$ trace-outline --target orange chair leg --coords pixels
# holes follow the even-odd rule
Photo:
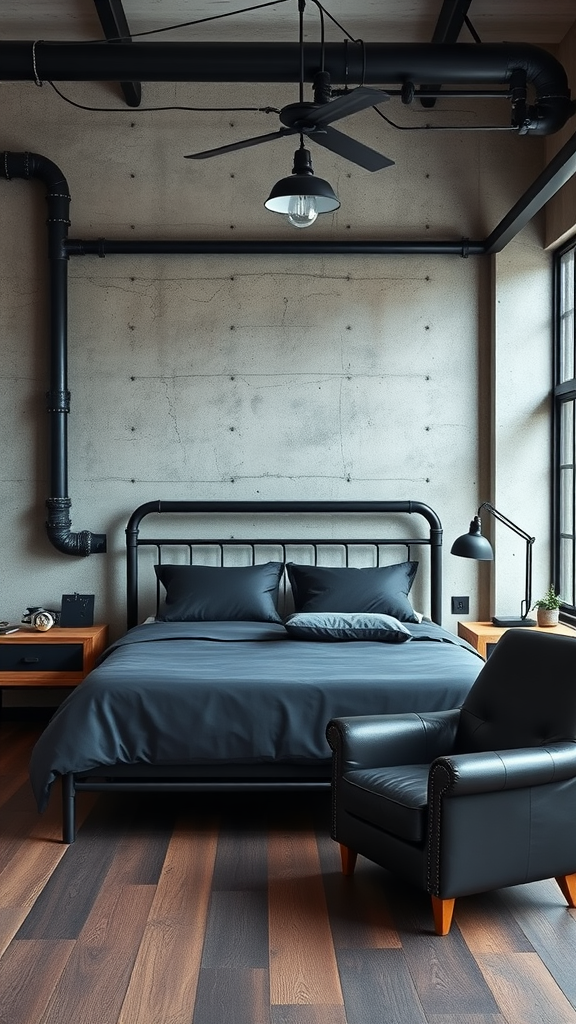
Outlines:
[[[441,936],[447,935],[450,930],[455,903],[455,899],[441,899],[432,895],[431,897],[433,914],[436,933]]]
[[[357,857],[357,853],[340,843],[340,850],[343,875],[349,876],[353,874]]]
[[[560,888],[567,902],[570,907],[576,908],[576,873],[568,875],[556,877],[556,881]]]

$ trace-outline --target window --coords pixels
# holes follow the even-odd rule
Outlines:
[[[554,429],[555,443],[554,472],[554,538],[554,580],[563,602],[563,614],[576,617],[576,474],[576,372],[575,293],[576,242],[558,253],[555,264],[555,335]]]

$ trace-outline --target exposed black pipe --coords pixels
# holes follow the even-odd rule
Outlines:
[[[0,41],[0,81],[102,81],[235,82],[298,82],[300,78],[300,46],[296,43],[278,43],[140,42],[136,45],[123,42],[84,43],[52,41]],[[527,44],[408,44],[364,43],[356,46],[345,43],[327,43],[324,49],[324,70],[328,72],[333,83],[374,85],[403,84],[407,81],[429,85],[508,83],[515,72],[522,71],[536,92],[536,104],[527,108],[526,131],[539,135],[547,135],[559,130],[574,112],[565,71],[560,63],[547,51]],[[322,64],[321,44],[307,43],[304,47],[304,81],[311,82]]]
[[[484,254],[484,242],[464,239],[456,241],[371,241],[359,242],[320,241],[224,240],[140,240],[136,239],[114,240],[101,238],[96,240],[69,239],[66,243],[66,250],[69,256],[86,255],[95,255],[99,256],[131,254],[144,255],[183,254],[220,255],[224,254],[239,255],[277,254],[282,255],[413,255],[419,254],[456,255],[464,257]]]
[[[38,178],[47,188],[48,219],[48,248],[50,283],[50,386],[47,395],[47,409],[49,416],[50,468],[50,496],[46,501],[48,512],[46,527],[49,540],[62,553],[73,555],[85,555],[106,552],[106,535],[87,532],[72,533],[69,513],[71,501],[68,495],[67,466],[67,419],[70,409],[70,394],[67,383],[67,256],[65,244],[69,222],[70,196],[66,179],[56,164],[39,154],[2,152],[0,159],[6,178]]]

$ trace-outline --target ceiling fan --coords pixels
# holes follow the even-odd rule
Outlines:
[[[314,102],[306,102],[301,98],[299,102],[288,104],[279,111],[280,122],[285,126],[276,131],[219,147],[187,155],[186,159],[204,159],[257,145],[280,138],[295,135],[305,136],[320,145],[369,171],[377,171],[394,164],[391,159],[329,126],[333,122],[372,106],[382,103],[390,98],[386,92],[363,86],[332,99],[328,72],[320,71],[315,76],[313,84]],[[301,81],[301,97],[303,92],[303,85]]]
[[[327,149],[369,171],[376,171],[392,165],[393,161],[376,151],[329,126],[333,122],[369,107],[382,103],[390,98],[387,92],[363,86],[332,99],[330,76],[324,69],[324,38],[322,21],[321,67],[313,79],[313,102],[304,102],[304,33],[303,18],[306,0],[298,0],[299,20],[299,43],[300,65],[299,101],[285,106],[278,112],[283,127],[276,131],[212,149],[186,155],[186,159],[203,159],[259,145],[265,142],[292,135],[299,135],[302,148],[304,135]]]

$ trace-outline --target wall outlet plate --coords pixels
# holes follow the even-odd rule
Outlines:
[[[453,596],[451,599],[451,610],[452,614],[469,614],[469,596]]]

